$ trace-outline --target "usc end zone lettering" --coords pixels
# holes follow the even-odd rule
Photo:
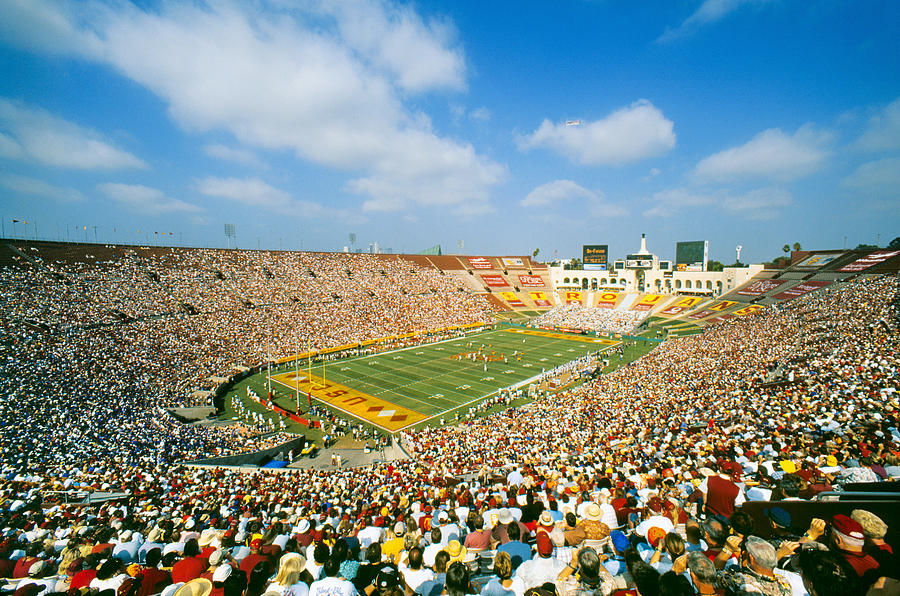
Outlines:
[[[765,306],[756,304],[754,305],[750,305],[736,311],[733,313],[739,316],[744,316],[753,314],[762,310]]]
[[[582,292],[578,291],[565,291],[564,294],[564,301],[566,305],[578,303],[579,304],[583,304],[583,297]]]
[[[684,297],[668,307],[662,310],[659,314],[670,315],[675,315],[680,314],[693,307],[702,301],[702,297]]]
[[[290,372],[272,376],[273,381],[293,391],[299,390],[310,394],[316,399],[383,428],[393,431],[403,428],[426,418],[426,415],[394,404],[385,400],[364,393],[355,389],[301,371],[300,373]]]

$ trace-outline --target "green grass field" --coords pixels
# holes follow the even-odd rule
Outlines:
[[[489,331],[461,338],[366,356],[342,359],[301,369],[301,378],[309,377],[319,384],[324,379],[328,387],[321,391],[311,390],[316,401],[327,406],[343,417],[357,419],[383,430],[394,431],[410,426],[437,425],[441,416],[451,419],[454,412],[465,413],[469,407],[502,388],[521,383],[557,366],[585,355],[606,350],[618,343],[610,340],[513,328]],[[291,364],[272,371],[273,377],[280,374],[282,383],[273,382],[276,404],[293,411],[296,407],[296,393],[287,387],[293,383],[285,377],[295,371]],[[652,349],[654,344],[640,342],[626,352],[625,359],[614,358],[607,370],[612,370]],[[243,398],[247,384],[263,396],[266,390],[266,376],[264,372],[237,385],[233,393]],[[350,407],[328,397],[336,389],[357,396],[353,400],[362,402]],[[465,355],[482,347],[482,352],[493,356],[494,360],[485,365],[483,360],[466,359]],[[386,411],[409,414],[407,419],[392,423],[380,417]],[[297,426],[288,430],[310,434],[309,428]],[[246,400],[249,408],[261,410],[262,406]],[[306,398],[305,394],[301,398],[301,410],[307,410]],[[226,398],[226,417],[234,415]],[[517,351],[523,354],[519,361],[513,353]]]

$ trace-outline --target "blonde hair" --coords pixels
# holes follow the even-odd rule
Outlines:
[[[305,567],[306,561],[302,556],[296,553],[287,553],[280,559],[278,572],[273,582],[284,587],[290,586],[298,582],[301,574]]]
[[[510,555],[504,551],[500,551],[496,553],[493,564],[493,570],[495,574],[501,581],[510,579],[512,574],[512,567]]]

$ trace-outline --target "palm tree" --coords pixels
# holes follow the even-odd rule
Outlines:
[[[795,242],[793,245],[793,250],[796,251],[800,251],[801,249],[801,245],[799,242]]]
[[[785,254],[786,257],[788,253],[789,253],[791,249],[789,245],[787,244],[785,244],[782,249]]]

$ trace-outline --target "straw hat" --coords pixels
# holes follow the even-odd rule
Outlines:
[[[213,588],[212,582],[210,580],[203,578],[196,578],[186,583],[175,592],[173,596],[209,596]]]
[[[457,540],[451,540],[444,550],[447,552],[450,557],[450,562],[461,561],[466,557],[468,550]]]
[[[597,503],[591,502],[585,509],[584,515],[587,520],[594,521],[600,521],[602,517],[602,511],[600,507]]]

